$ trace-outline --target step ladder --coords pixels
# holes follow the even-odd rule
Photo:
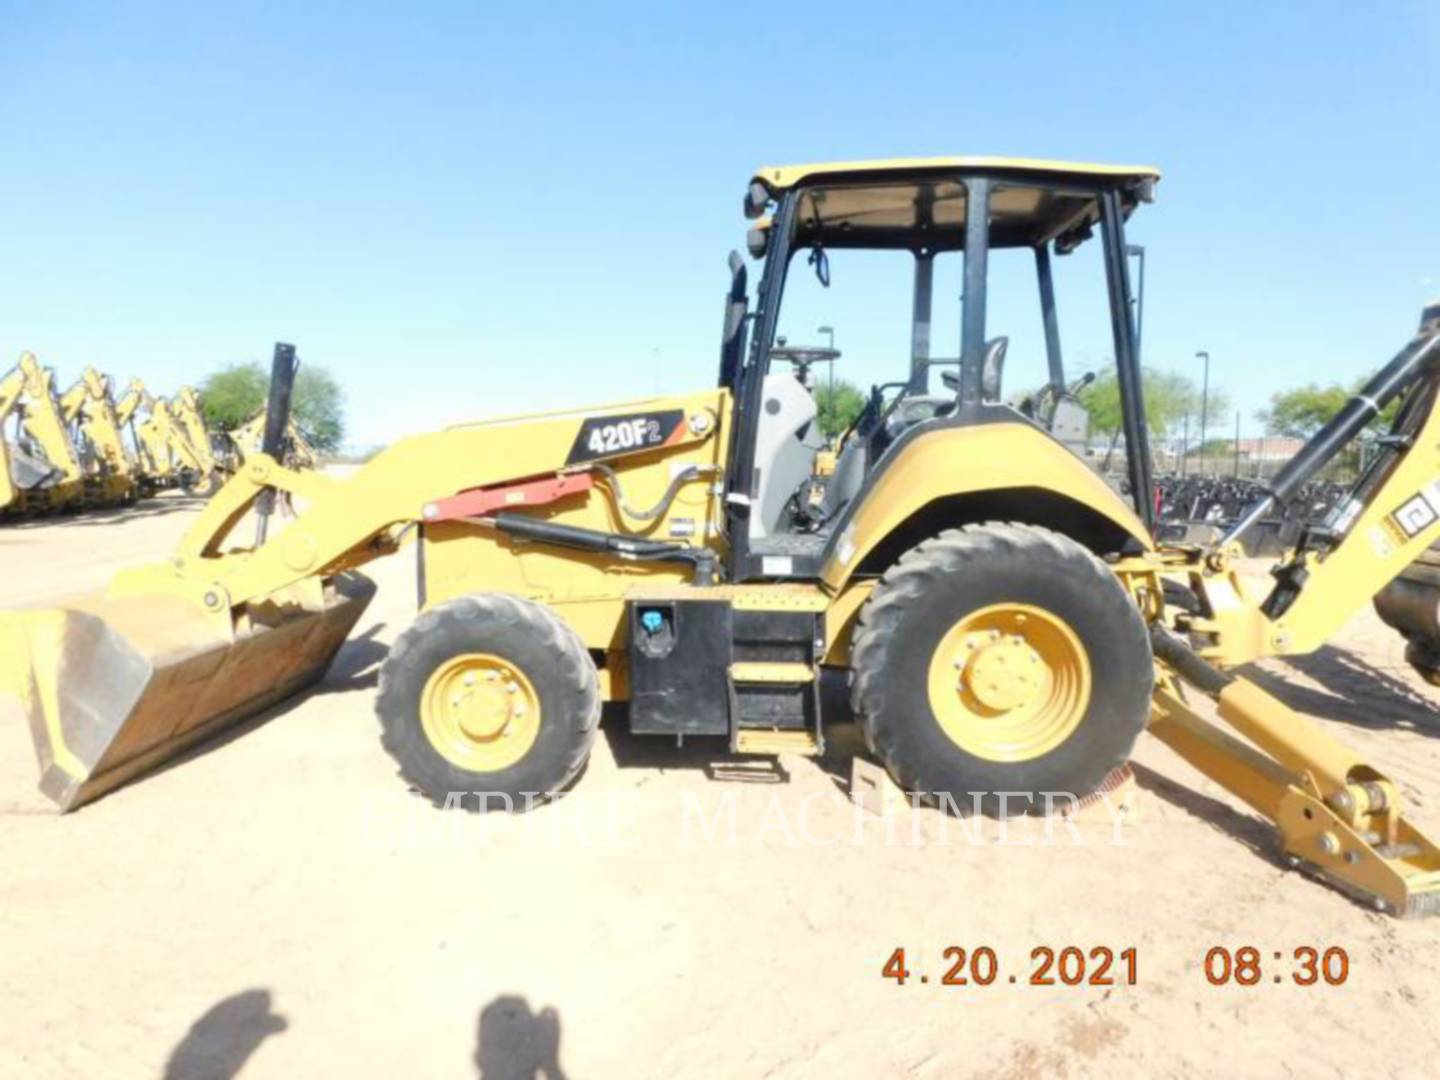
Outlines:
[[[730,748],[735,753],[769,755],[792,754],[814,756],[823,753],[824,744],[820,720],[818,664],[824,643],[823,618],[807,612],[736,612],[732,661],[726,669],[730,707]]]

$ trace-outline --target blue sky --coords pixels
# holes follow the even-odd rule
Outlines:
[[[1435,142],[1440,4],[1415,0],[1375,4],[724,4],[720,5],[0,3],[0,237],[0,363],[30,348],[69,381],[87,362],[165,393],[227,362],[267,357],[273,340],[288,339],[346,383],[352,442],[366,444],[469,417],[695,388],[713,382],[726,251],[744,244],[739,198],[754,167],[765,163],[947,153],[1010,154],[1155,164],[1164,171],[1158,202],[1133,219],[1130,239],[1148,247],[1146,362],[1198,374],[1195,350],[1212,352],[1212,377],[1249,416],[1277,389],[1308,379],[1348,381],[1387,359],[1413,329],[1422,301],[1440,292],[1440,155]],[[866,296],[895,322],[832,310],[845,367],[858,382],[899,375],[908,360],[906,273]],[[1105,340],[1065,277],[1059,296],[1072,369],[1104,361]],[[1012,362],[1023,370],[1034,296],[1018,293],[992,311],[991,333],[1013,332]],[[872,279],[835,257],[836,287]]]

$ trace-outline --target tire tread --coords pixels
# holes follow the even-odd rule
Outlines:
[[[406,668],[406,658],[422,641],[453,631],[463,632],[465,625],[479,620],[522,629],[537,638],[555,657],[570,708],[564,710],[564,721],[573,725],[577,737],[569,743],[558,780],[543,795],[551,797],[571,784],[583,768],[599,731],[602,706],[596,666],[579,634],[550,607],[521,597],[498,592],[473,594],[447,601],[422,613],[394,642],[380,671],[376,709],[380,721],[382,745],[397,763],[402,779],[436,806],[445,805],[445,793],[429,790],[425,776],[410,752],[411,736],[408,703],[398,675]]]

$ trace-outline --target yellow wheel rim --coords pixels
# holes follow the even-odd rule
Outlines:
[[[540,700],[532,684],[519,668],[496,655],[471,652],[448,659],[431,673],[422,693],[420,712],[423,730],[434,749],[455,766],[474,772],[495,772],[519,762],[535,742],[541,722]]]
[[[992,762],[1020,762],[1040,757],[1065,742],[1079,726],[1090,703],[1092,684],[1088,654],[1077,636],[1063,618],[1041,608],[1020,604],[996,604],[965,615],[941,638],[930,660],[927,691],[933,714],[945,734],[965,752]]]

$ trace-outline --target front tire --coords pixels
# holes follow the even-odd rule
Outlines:
[[[852,701],[868,744],[904,789],[994,815],[1047,810],[1046,794],[1082,797],[1096,790],[1111,771],[1125,762],[1148,716],[1153,674],[1149,635],[1139,611],[1113,573],[1091,553],[1069,538],[1039,527],[989,523],[946,532],[906,553],[882,578],[862,610],[854,637]]]
[[[377,705],[384,747],[398,763],[402,777],[434,803],[483,810],[521,810],[564,789],[581,771],[599,729],[601,701],[596,667],[579,636],[551,608],[519,597],[492,593],[457,598],[425,612],[397,639],[381,669]]]

